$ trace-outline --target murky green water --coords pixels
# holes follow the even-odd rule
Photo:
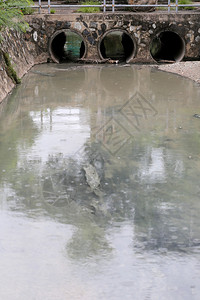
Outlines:
[[[200,166],[200,119],[192,117],[195,113],[200,114],[200,88],[190,81],[171,74],[156,71],[147,67],[99,66],[41,65],[34,68],[23,80],[22,85],[17,88],[9,98],[7,103],[1,104],[0,131],[0,268],[1,272],[0,289],[0,299],[13,300],[45,300],[84,299],[89,300],[154,299],[200,299],[200,186],[199,182]],[[89,183],[84,169],[92,165],[101,184],[93,188]]]
[[[64,54],[67,60],[73,61],[79,59],[82,54],[83,56],[83,52],[81,55],[80,51],[82,42],[82,38],[77,34],[73,32],[66,34],[66,41],[64,47]]]

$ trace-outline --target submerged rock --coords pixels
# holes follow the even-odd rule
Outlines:
[[[55,77],[55,74],[41,72],[36,70],[34,70],[30,72],[36,74],[43,76]]]
[[[198,118],[200,118],[200,114],[194,114],[193,117]]]
[[[102,195],[101,194],[101,191],[99,189],[100,183],[100,179],[95,167],[93,165],[89,164],[85,166],[84,165],[83,169],[85,172],[86,181],[87,183],[90,187],[93,192],[98,196]]]
[[[99,187],[100,183],[100,180],[95,167],[93,165],[89,164],[88,165],[83,167],[83,169],[85,172],[86,180],[91,189],[93,190]]]

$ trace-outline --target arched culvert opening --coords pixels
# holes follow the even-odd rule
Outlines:
[[[84,57],[86,52],[86,46],[84,41],[81,35],[73,31],[69,30],[63,30],[56,32],[51,39],[49,47],[49,51],[52,59],[55,62],[60,63],[65,62],[76,61],[79,59]]]
[[[150,51],[152,56],[155,61],[160,62],[178,62],[182,60],[185,54],[185,43],[183,39],[176,33],[171,31],[164,31],[160,33],[152,40],[150,47]]]
[[[104,59],[110,58],[114,60],[125,61],[127,62],[134,57],[135,53],[135,43],[133,39],[126,31],[116,29],[114,30],[110,30],[109,32],[105,33],[103,37],[100,42],[99,49],[100,57]]]

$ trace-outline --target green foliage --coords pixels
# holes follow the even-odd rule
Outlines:
[[[190,0],[179,0],[178,3],[181,4],[191,4],[194,3]],[[196,8],[193,7],[181,7],[178,9],[182,9],[191,10]]]
[[[8,53],[3,53],[4,58],[6,65],[6,71],[8,75],[13,81],[13,82],[17,84],[21,83],[21,79],[18,77],[16,72],[13,67],[11,63],[10,58]]]
[[[193,4],[193,1],[189,0],[179,0],[178,3],[179,4],[186,4],[190,5],[188,4]],[[188,6],[184,7],[179,7],[178,10],[194,10],[197,8],[195,7]],[[155,9],[159,11],[162,10],[168,10],[168,8],[166,7],[158,7]],[[175,7],[171,7],[171,11],[175,11],[176,8]],[[175,0],[171,0],[171,3],[175,3]]]
[[[30,0],[4,0],[0,0],[0,30],[1,30],[7,27],[7,28],[11,28],[17,30],[19,30],[25,32],[28,26],[23,17],[25,12],[26,15],[27,9],[30,13],[30,6],[34,3]]]
[[[30,15],[34,13],[34,9],[31,7],[26,7],[22,9],[23,16],[24,15]]]
[[[193,2],[194,1],[188,0],[178,0],[178,4],[192,4]],[[192,7],[179,7],[179,11],[180,10],[186,9],[184,10],[191,10],[196,8]],[[175,0],[171,0],[172,3],[175,3]]]
[[[77,12],[90,13],[100,12],[101,10],[101,8],[99,7],[82,7],[78,9]],[[82,2],[81,5],[99,5],[102,3],[95,1],[84,1],[86,2]]]
[[[51,14],[55,14],[55,9],[51,9],[50,12]]]

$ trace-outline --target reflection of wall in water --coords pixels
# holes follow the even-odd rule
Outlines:
[[[139,128],[143,133],[147,132],[153,127],[163,128],[167,134],[173,129],[176,133],[176,128],[182,124],[182,117],[180,111],[185,111],[185,108],[190,109],[192,102],[197,96],[197,91],[194,87],[192,81],[187,81],[187,86],[184,80],[175,75],[167,75],[163,72],[158,72],[150,68],[142,68],[134,66],[129,66],[124,68],[120,66],[99,67],[73,67],[65,69],[52,66],[48,68],[40,66],[39,70],[40,74],[29,73],[24,80],[23,85],[27,88],[17,90],[21,99],[20,105],[20,109],[24,111],[29,108],[30,103],[33,103],[36,110],[50,108],[52,111],[60,105],[67,105],[73,107],[78,105],[97,113],[92,116],[91,121],[91,128],[99,128],[112,116],[118,117],[118,110],[138,91],[146,100],[150,101],[153,106],[158,113],[154,119],[150,114],[146,117],[143,114],[140,118]],[[181,93],[185,96],[180,98],[177,103],[176,96]],[[178,109],[179,113],[177,115],[177,105],[179,105]],[[195,111],[191,111],[192,116]],[[153,122],[156,121],[157,125]]]

